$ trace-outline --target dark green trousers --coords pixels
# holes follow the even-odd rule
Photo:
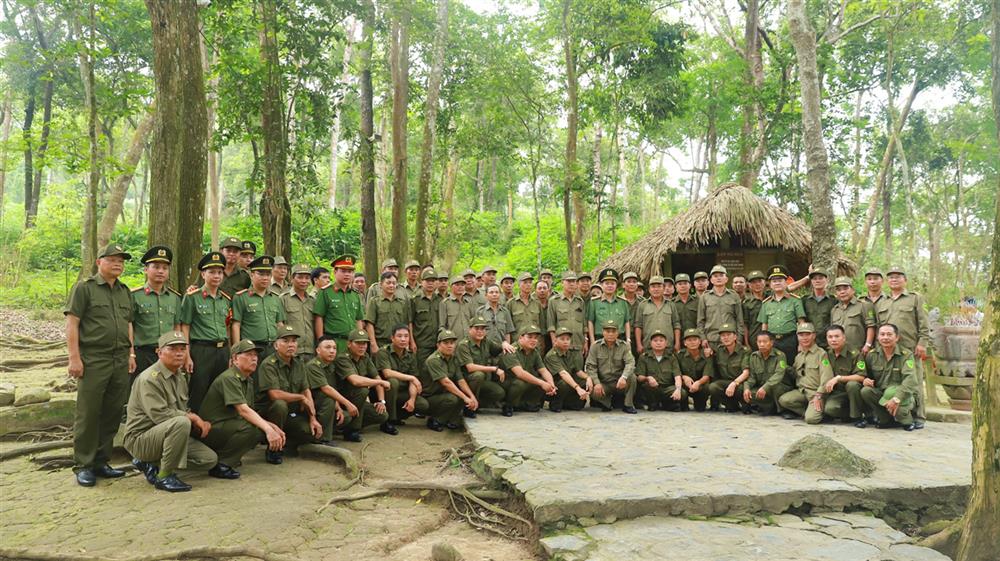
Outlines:
[[[410,386],[409,382],[403,382],[395,378],[388,379],[390,383],[390,389],[385,393],[388,418],[389,421],[395,423],[401,418],[406,418],[415,413],[426,414],[429,406],[426,398],[418,394],[415,400],[413,414],[402,409],[403,404],[409,399]]]
[[[210,344],[192,343],[189,350],[194,366],[194,371],[191,376],[189,386],[189,395],[188,404],[191,410],[197,413],[203,400],[211,384],[217,376],[229,367],[229,349],[224,346],[220,347]]]
[[[308,414],[302,413],[298,403],[290,404],[283,400],[271,400],[263,411],[259,412],[264,419],[273,423],[284,431],[286,435],[286,446],[294,447],[300,444],[312,443],[316,440],[311,433]]]
[[[581,399],[573,388],[560,378],[556,380],[557,395],[550,399],[549,407],[559,409],[559,408],[576,411],[582,410],[586,406],[586,401]]]
[[[426,397],[429,406],[428,415],[438,421],[444,423],[452,423],[459,424],[461,421],[461,414],[464,403],[459,397],[449,392],[443,392]]]
[[[506,381],[504,385],[505,393],[505,404],[516,408],[529,407],[540,407],[544,397],[544,393],[540,386],[521,380],[511,373],[506,376]]]
[[[470,374],[466,375],[466,380],[469,386],[481,407],[493,406],[494,407],[499,405],[503,402],[506,393],[504,387],[498,382],[493,380],[493,375],[482,372],[475,372]]]
[[[709,385],[708,389],[711,397],[711,403],[713,410],[717,408],[721,405],[725,405],[727,411],[733,411],[741,408],[742,395],[742,391],[740,387],[737,388],[732,397],[727,396],[725,392],[727,388],[732,382],[732,380],[726,379],[718,379],[712,381]]]
[[[213,423],[208,435],[200,440],[215,451],[218,457],[218,462],[231,467],[240,465],[242,456],[253,450],[263,435],[262,431],[241,417]]]
[[[312,388],[311,392],[316,410],[317,420],[323,428],[322,440],[331,440],[333,435],[334,428],[336,421],[336,402],[317,388]]]
[[[643,400],[651,408],[663,410],[679,410],[683,404],[686,406],[688,398],[688,392],[682,387],[680,400],[676,401],[672,399],[672,395],[676,388],[674,385],[661,384],[654,388],[650,387],[646,384],[640,384],[639,393]]]
[[[81,351],[81,359],[83,363],[83,377],[79,379],[73,433],[74,461],[75,469],[94,468],[102,466],[108,462],[112,453],[113,441],[121,422],[121,412],[128,398],[129,384],[128,364],[129,354],[127,348],[117,353],[105,353]]]
[[[368,426],[373,425],[379,425],[385,422],[389,419],[388,413],[380,414],[376,412],[374,405],[369,399],[369,389],[355,387],[345,384],[345,389],[340,392],[358,408],[359,414],[351,419],[344,427],[345,431],[359,431]]]

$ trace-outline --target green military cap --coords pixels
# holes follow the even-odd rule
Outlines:
[[[805,322],[797,326],[796,333],[814,333],[816,332],[814,324],[809,322]]]
[[[851,278],[846,276],[841,276],[836,278],[834,285],[835,288],[839,286],[853,286],[853,282]]]
[[[456,276],[451,278],[450,284],[452,285],[460,283],[465,284],[466,280],[461,276]]]
[[[638,275],[634,272],[630,271],[629,272],[625,272],[621,277],[622,282],[623,281],[631,279],[638,279]]]
[[[185,345],[189,344],[187,339],[182,331],[177,330],[175,331],[169,331],[162,334],[158,340],[158,347],[161,348],[171,345],[177,345],[181,344]]]
[[[692,337],[696,337],[701,338],[701,332],[696,328],[689,328],[684,331],[683,335],[683,339],[687,339]]]
[[[406,270],[412,268],[418,268],[421,266],[419,262],[415,260],[411,259],[405,263],[404,270]]]
[[[477,316],[472,319],[470,323],[470,327],[486,327],[490,324],[483,316]]]
[[[592,280],[592,276],[589,272],[585,271],[577,275],[577,279],[579,280],[586,279]]]
[[[607,320],[602,322],[601,326],[602,330],[607,329],[613,329],[617,331],[619,328],[617,323],[613,320]]]
[[[474,277],[478,276],[476,272],[472,269],[470,268],[466,268],[463,272],[461,276],[463,277],[467,277],[471,276]]]
[[[369,342],[370,340],[368,334],[364,330],[356,329],[358,330],[353,330],[349,333],[348,338],[348,342]]]
[[[874,267],[866,271],[865,276],[875,275],[880,277],[884,277],[884,276],[881,270],[875,267]]]
[[[714,274],[713,275],[717,273],[728,274],[727,270],[724,266],[720,265],[716,264],[718,265],[713,266],[710,271],[710,274]]]
[[[391,267],[397,267],[398,269],[398,264],[396,260],[393,258],[388,258],[382,261],[381,268],[384,269]]]
[[[539,272],[539,276],[547,275],[550,276],[554,276],[554,273],[550,270],[552,269],[544,268]]]
[[[718,330],[719,333],[729,332],[734,333],[738,332],[734,324],[726,322],[726,323],[721,324]]]
[[[441,342],[451,340],[457,340],[457,336],[453,331],[446,329],[439,331],[437,338],[437,342]]]
[[[686,282],[691,282],[691,279],[689,275],[685,273],[679,273],[681,274],[677,274],[674,278],[675,283]]]
[[[642,281],[638,281],[638,287],[640,288],[644,288],[645,286],[643,282]]]
[[[273,262],[273,266],[285,265],[287,266],[288,264],[286,260],[285,260],[283,256],[275,256]]]
[[[567,271],[562,274],[561,279],[563,281],[573,281],[578,280],[578,278],[575,272],[571,271]]]
[[[661,337],[668,338],[666,333],[663,330],[659,329],[654,329],[649,335],[650,340],[655,337],[659,336]]]
[[[905,278],[906,274],[904,270],[904,269],[897,265],[889,268],[886,274],[888,275],[895,274],[899,274],[904,276]]]
[[[198,263],[198,270],[204,270],[213,267],[225,267],[226,262],[224,257],[221,253],[212,251],[206,254],[202,257]]]
[[[673,284],[675,283],[675,279],[673,277],[669,276],[665,276],[661,278],[663,278],[663,282],[665,283],[669,283]]]
[[[573,335],[573,331],[568,328],[563,326],[564,327],[559,327],[555,332],[555,336],[558,337],[565,335],[569,335],[571,336]]]
[[[533,275],[530,273],[526,272],[522,272],[522,273],[518,275],[517,279],[518,283],[526,280],[533,281],[534,279]]]
[[[331,266],[335,269],[341,268],[342,269],[347,269],[354,270],[355,268],[356,257],[352,255],[348,254],[344,254],[335,258],[331,262]]]
[[[433,269],[426,269],[422,271],[420,276],[421,280],[435,280],[439,278],[437,272]]]
[[[277,333],[277,338],[296,337],[296,338],[301,337],[301,335],[298,330],[291,325],[286,324],[278,328]]]
[[[220,244],[220,249],[229,248],[242,249],[242,243],[240,239],[235,237],[230,236],[224,239]]]
[[[169,264],[172,262],[172,252],[170,247],[158,245],[150,248],[144,253],[139,262],[144,265],[153,262],[161,262]]]
[[[248,264],[248,269],[252,271],[269,271],[273,269],[275,259],[272,257],[267,255],[263,255],[256,258]]]
[[[542,334],[541,329],[536,324],[530,324],[523,327],[519,330],[519,336],[531,334]]]
[[[696,271],[693,278],[696,280],[704,278],[707,279],[709,276],[706,272],[702,271]]]
[[[491,265],[486,265],[482,270],[482,274],[489,272],[497,273],[498,272],[496,268],[495,267]]]
[[[259,352],[260,350],[254,343],[254,342],[248,339],[244,339],[231,346],[231,356],[236,356],[236,355],[252,351]]]
[[[808,274],[808,278],[810,278],[810,279],[815,276],[822,276],[827,277],[831,276],[826,272],[828,271],[821,269],[814,269]]]
[[[788,274],[787,270],[784,266],[780,265],[774,265],[769,268],[768,279],[769,280],[773,278],[787,278]]]
[[[759,279],[764,280],[765,278],[764,273],[759,270],[753,270],[749,272],[747,278],[747,282]]]
[[[311,274],[311,269],[308,265],[302,264],[297,264],[292,267],[291,272],[292,276],[299,274]]]
[[[664,277],[663,277],[659,275],[654,275],[649,279],[649,283],[647,283],[651,286],[655,284],[663,284],[664,282]]]
[[[446,271],[442,271],[437,274],[437,279],[440,280],[447,280],[449,279],[448,274]]]
[[[131,260],[131,255],[125,251],[122,245],[115,243],[108,243],[101,251],[97,257],[100,258],[115,256],[122,256],[126,260]]]
[[[602,282],[606,280],[613,280],[618,282],[619,277],[618,273],[615,269],[611,268],[604,268],[598,276],[598,282]]]
[[[509,273],[504,273],[499,279],[501,282],[505,280],[509,280],[514,281],[516,280],[513,274]]]
[[[241,249],[240,253],[247,253],[256,254],[257,247],[255,243],[249,240],[245,240],[241,242]]]

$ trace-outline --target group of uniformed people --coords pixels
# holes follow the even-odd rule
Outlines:
[[[173,255],[169,247],[153,246],[141,258],[147,282],[131,291],[118,280],[129,253],[113,242],[99,253],[96,275],[75,285],[66,309],[70,375],[79,379],[74,445],[76,481],[85,487],[125,473],[108,465],[113,438],[125,412],[125,445],[135,465],[156,488],[174,492],[191,489],[176,473],[187,466],[208,468],[210,476],[235,480],[243,456],[258,444],[266,443],[265,460],[276,465],[303,443],[331,444],[335,434],[360,442],[362,429],[371,425],[392,436],[411,417],[424,418],[430,430],[459,429],[483,407],[497,407],[505,417],[520,411],[598,409],[705,410],[781,415],[816,423],[835,418],[864,426],[923,428],[922,363],[928,344],[927,318],[920,296],[906,289],[906,272],[894,267],[886,278],[878,269],[866,272],[867,295],[858,299],[849,277],[837,277],[830,297],[828,273],[812,269],[806,279],[791,283],[783,265],[731,278],[723,265],[692,275],[652,276],[644,287],[635,273],[605,269],[593,280],[588,273],[560,275],[561,292],[553,294],[552,271],[499,276],[492,266],[450,278],[419,262],[384,261],[376,283],[359,282],[353,255],[334,258],[331,269],[287,264],[281,257],[257,256],[253,243],[229,237],[199,261],[200,281],[182,294],[166,285]]]

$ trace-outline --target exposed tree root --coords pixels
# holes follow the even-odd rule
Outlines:
[[[82,554],[33,551],[28,549],[0,548],[0,559],[31,561],[163,561],[177,559],[214,559],[218,560],[239,557],[248,557],[265,561],[293,561],[298,558],[271,553],[261,549],[242,546],[220,547],[212,547],[196,547],[155,554],[124,557],[107,557]]]
[[[71,440],[57,440],[45,442],[37,442],[20,447],[4,451],[0,451],[0,461],[4,461],[26,455],[56,449],[71,447],[73,444]]]
[[[314,444],[307,444],[298,447],[299,453],[306,453],[339,459],[344,465],[349,477],[354,478],[360,477],[361,469],[358,462],[350,451],[343,448]]]

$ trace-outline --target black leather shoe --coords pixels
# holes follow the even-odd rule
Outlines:
[[[888,429],[897,427],[899,425],[895,421],[891,421],[884,423],[879,423],[875,426],[879,429]]]
[[[240,477],[240,473],[229,466],[221,463],[219,463],[209,470],[208,475],[212,477],[223,479],[237,479]]]
[[[88,487],[92,487],[96,485],[96,477],[94,473],[91,469],[81,469],[75,473],[77,483],[81,486]]]
[[[335,441],[331,440],[321,440],[316,443],[323,446],[332,447],[337,447],[337,445]]]
[[[549,410],[550,412],[555,413],[561,413],[563,409],[559,406],[553,406],[550,402]]]
[[[537,405],[528,405],[523,407],[524,411],[529,412],[536,412],[540,411],[541,407]]]
[[[624,406],[622,409],[623,412],[629,414],[637,414],[637,411],[635,407],[631,406]]]
[[[283,453],[280,451],[273,451],[269,449],[265,449],[265,459],[267,463],[274,465],[280,465],[283,461]]]
[[[783,419],[788,420],[793,420],[798,418],[798,416],[797,415],[793,413],[788,411],[784,411],[781,415]]]
[[[862,429],[867,427],[868,425],[866,419],[862,418],[854,422],[854,426]]]
[[[395,436],[399,432],[395,425],[391,422],[386,421],[380,425],[380,430],[384,433]]]
[[[910,432],[916,429],[915,423],[909,423],[911,424],[903,425],[903,427],[902,427],[905,431]]]
[[[158,489],[170,492],[186,492],[191,490],[191,486],[180,480],[176,474],[171,474],[161,479],[157,479],[154,486]]]
[[[467,408],[463,408],[463,417],[472,419],[477,418],[477,414],[476,411],[473,411]]]
[[[412,415],[416,418],[421,419],[426,417],[427,416],[423,413],[415,413]]]
[[[918,420],[914,420],[913,425],[913,430],[919,430],[924,428],[926,423],[922,420],[916,419]]]
[[[344,437],[344,441],[357,442],[362,442],[362,437],[360,431],[352,430],[345,432]]]
[[[444,431],[444,427],[442,424],[432,417],[428,417],[427,423],[426,425],[428,429],[438,432]]]
[[[502,408],[501,412],[502,416],[508,417],[512,417],[514,412],[513,407],[508,405],[504,405]]]
[[[400,426],[405,426],[406,424],[405,420],[401,419],[399,419],[394,422],[394,423],[397,427]]]
[[[113,468],[107,464],[105,464],[102,466],[94,469],[93,472],[95,476],[105,478],[117,478],[125,476],[125,471],[119,469]]]
[[[604,412],[609,412],[613,409],[610,407],[600,403],[594,403],[590,406],[592,407],[596,407],[600,409]]]
[[[461,425],[458,424],[453,422],[450,422],[445,425],[449,430],[457,430],[461,429]]]

